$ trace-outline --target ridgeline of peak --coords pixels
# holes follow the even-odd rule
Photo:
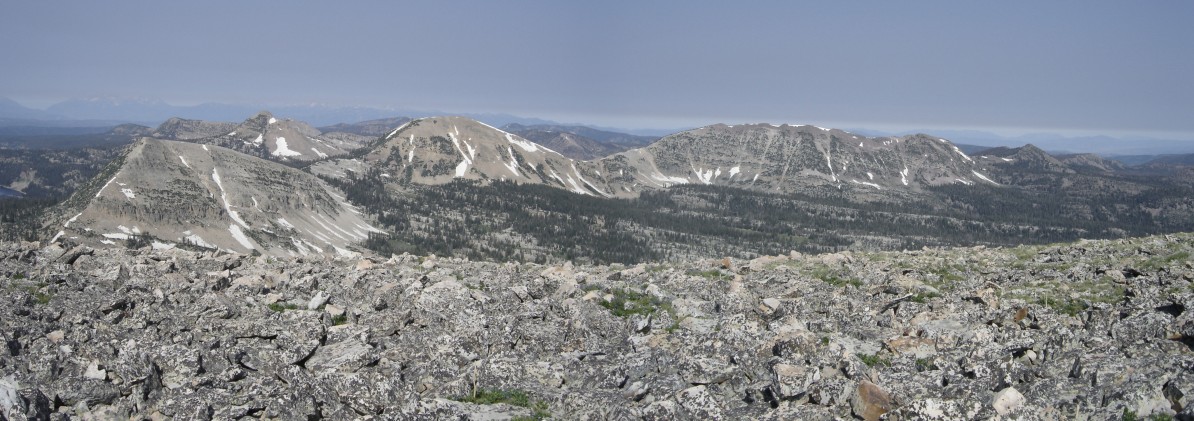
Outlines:
[[[172,117],[159,125],[150,135],[156,138],[171,140],[192,140],[218,136],[221,134],[227,133],[237,126],[235,123],[222,122],[214,122],[199,120],[184,119],[176,117]]]
[[[589,161],[577,160],[513,134],[464,117],[431,117],[413,120],[387,134],[384,143],[375,147],[358,163],[321,163],[315,171],[324,175],[343,176],[346,170],[359,171],[364,165],[399,183],[442,184],[458,178],[486,181],[503,180],[552,186],[583,194],[606,197],[635,197],[644,191],[684,184],[714,184],[769,191],[789,191],[830,188],[863,191],[867,194],[884,190],[918,190],[924,187],[947,184],[995,184],[986,174],[987,169],[946,140],[926,135],[868,138],[840,130],[808,126],[758,124],[746,125],[713,125],[669,135],[649,145]]]
[[[379,137],[391,132],[393,129],[411,121],[411,118],[405,117],[394,117],[388,118],[368,120],[355,123],[341,123],[334,125],[317,128],[326,134],[333,133],[346,133],[371,137]]]
[[[542,129],[522,129],[520,130],[512,130],[511,132],[548,148],[559,152],[569,158],[580,160],[591,160],[600,158],[629,149],[626,145],[599,141],[573,132]]]
[[[53,237],[95,245],[122,242],[151,242],[155,249],[186,245],[244,253],[255,252],[280,256],[305,255],[311,253],[346,253],[350,245],[365,239],[369,232],[380,232],[371,226],[332,189],[311,175],[288,167],[215,146],[143,137],[61,206],[48,228],[58,233]]]
[[[646,147],[625,152],[602,160],[617,164],[618,173],[623,175],[622,183],[660,188],[680,184],[718,184],[772,191],[793,191],[828,187],[882,190],[913,190],[932,185],[990,183],[974,160],[948,141],[926,135],[870,138],[839,130],[807,125],[786,125],[759,124],[733,125],[717,124],[669,135]]]
[[[590,187],[586,189],[578,162],[540,145],[515,135],[465,117],[430,117],[413,120],[395,129],[384,137],[384,142],[373,147],[362,159],[366,165],[401,183],[444,184],[458,178],[473,180],[508,180],[522,183],[545,184],[572,190],[581,193],[596,193]],[[343,170],[323,166],[313,171],[343,175]]]
[[[326,136],[317,129],[302,121],[277,117],[269,111],[261,111],[239,123],[213,122],[172,118],[158,127],[153,136],[161,139],[185,141],[220,146],[258,157],[279,161],[312,161],[345,154],[366,144],[371,138],[348,133],[338,133]]]

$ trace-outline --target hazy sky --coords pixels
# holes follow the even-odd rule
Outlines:
[[[601,1],[353,2],[237,1],[0,1],[0,94],[41,108],[61,99],[100,96],[156,98],[176,105],[209,102],[286,104],[321,103],[469,112],[499,112],[558,120],[636,128],[693,126],[717,122],[784,122],[857,127],[1001,128],[1015,130],[1062,129],[1089,132],[1161,132],[1194,138],[1194,1],[958,1],[796,2]]]

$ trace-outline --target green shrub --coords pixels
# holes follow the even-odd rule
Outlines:
[[[722,279],[727,276],[717,269],[712,269],[704,271],[701,271],[693,269],[686,272],[687,275],[692,276],[697,276],[709,279]]]
[[[485,405],[489,405],[503,403],[515,406],[531,409],[533,412],[531,416],[513,418],[513,420],[530,421],[538,421],[551,417],[546,403],[531,400],[526,393],[520,390],[477,389],[472,395],[459,397],[452,399],[457,401]]]
[[[921,292],[917,293],[910,298],[909,297],[909,301],[920,303],[924,303],[931,299],[940,297],[941,295],[937,293],[929,291],[931,292]]]
[[[348,316],[346,314],[342,314],[337,316],[332,317],[332,322],[333,326],[346,324],[348,320]]]
[[[287,310],[294,310],[298,309],[298,305],[288,303],[274,302],[276,303],[269,304],[268,307],[272,311],[281,313]]]
[[[890,367],[891,365],[890,361],[886,358],[881,357],[877,355],[863,354],[859,354],[858,356],[863,363],[869,367],[873,367],[877,365],[885,366]]]
[[[931,358],[918,358],[915,362],[918,371],[926,371],[937,370],[938,368],[935,364]]]
[[[608,301],[603,300],[599,301],[600,305],[608,309],[616,316],[625,318],[635,315],[647,315],[652,314],[659,310],[663,310],[673,314],[674,311],[670,303],[660,300],[649,295],[626,289],[611,290],[610,292],[614,297]]]

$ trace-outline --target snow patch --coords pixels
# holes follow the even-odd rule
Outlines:
[[[971,181],[965,179],[957,178],[956,181],[968,186],[975,184]]]
[[[409,163],[413,162],[414,154],[414,149],[411,149],[408,154],[408,163]]]
[[[873,180],[874,178],[873,174],[870,172],[866,172],[866,174],[869,180]]]
[[[283,227],[286,228],[293,230],[295,229],[295,226],[290,223],[290,222],[283,218],[280,217],[276,219],[276,222]]]
[[[70,224],[76,221],[82,214],[83,213],[79,213],[65,222],[63,228],[68,228]]]
[[[189,230],[182,233],[186,236],[185,240],[194,245],[205,248],[212,249],[216,249],[216,246],[205,241],[197,234],[192,234]]]
[[[571,175],[567,175],[567,182],[572,188],[573,192],[584,195],[590,194],[582,188],[577,183],[572,177]]]
[[[385,137],[386,140],[388,140],[393,136],[413,122],[416,120],[412,120],[403,124],[396,128]],[[411,135],[412,139],[413,142],[413,135]]]
[[[206,151],[210,152],[209,147],[208,149],[207,145],[202,145],[202,149]]]
[[[302,239],[302,242],[319,253],[323,253],[323,249],[310,242],[305,239]]]
[[[175,247],[175,243],[165,243],[155,240],[151,244],[153,250],[167,250],[171,249]]]
[[[180,155],[178,156],[183,165],[187,167],[187,168],[191,168],[190,166],[182,155]]]
[[[504,133],[507,141],[519,147],[527,152],[537,152],[537,145],[532,142],[514,138],[510,133]]]
[[[902,182],[905,186],[909,185],[907,178],[909,171],[909,170],[906,166],[900,173]]]
[[[250,250],[254,250],[255,248],[252,243],[249,239],[240,228],[240,227],[234,224],[230,224],[229,230],[235,240],[241,245],[245,248]]]
[[[447,134],[455,147],[461,155],[463,159],[455,168],[455,177],[462,177],[467,173],[469,165],[472,163],[470,156],[461,148],[460,143],[454,133],[450,132]]]
[[[553,168],[549,168],[549,175],[557,180],[562,184],[565,184],[565,180],[559,177],[556,173]]]
[[[729,170],[729,174],[730,178],[732,178],[741,171],[739,166],[734,166]]]
[[[1012,162],[1013,160],[1014,159],[1005,158],[1001,157],[1002,160],[1006,162]]]
[[[827,160],[827,165],[831,173],[832,178],[834,182],[838,181],[836,175],[836,174],[832,166],[832,162],[830,157],[829,154],[825,154],[826,162]]]
[[[466,140],[463,142],[467,148],[469,153],[470,158],[471,160],[475,160],[476,155],[476,151],[472,145]]]
[[[275,156],[289,157],[290,156],[299,156],[303,155],[299,152],[289,149],[287,143],[286,139],[280,136],[276,138],[276,149],[271,154]]]
[[[578,179],[586,185],[601,194],[608,197],[613,195],[603,191],[595,186],[583,177],[576,167],[574,162],[571,167],[576,175]]]
[[[753,178],[751,183],[756,182],[760,175],[760,173],[756,173]]]
[[[953,146],[953,149],[966,160],[972,162],[973,162],[973,160],[959,149],[957,146]]]
[[[851,182],[856,184],[868,186],[881,190],[881,188],[878,184],[869,182],[862,182],[852,179],[851,178]]]
[[[329,155],[320,151],[314,147],[310,147],[311,151],[321,158],[327,158]]]
[[[64,231],[62,231],[60,230],[50,241],[50,243],[53,243],[57,241],[57,239],[64,235]]]
[[[507,163],[503,163],[516,177],[521,175],[518,169],[518,164],[517,159],[512,150],[512,147],[508,146],[507,147],[511,162]]]
[[[707,184],[711,184],[712,179],[714,175],[714,171],[710,170],[707,171],[702,168],[700,169],[691,166],[693,172],[702,183]]]
[[[135,198],[135,194],[133,190],[128,188],[122,188],[121,191],[126,197],[127,199],[131,199]]]
[[[993,184],[1000,185],[984,175],[976,171],[972,170],[972,173],[976,176],[983,180],[984,180]]]
[[[337,247],[333,245],[334,250],[336,251],[337,255],[350,258],[355,257],[359,254],[354,252],[353,252]]]
[[[238,213],[232,210],[232,207],[227,199],[227,194],[222,185],[217,169],[213,169],[212,177],[221,192],[221,200],[223,201],[225,210],[233,220],[245,228],[249,228],[249,225],[244,220],[240,218]]]
[[[115,175],[111,180],[110,180],[97,192],[95,198],[99,198],[101,194],[111,183],[115,181],[116,177]]]
[[[130,236],[129,234],[119,233],[106,233],[101,235],[103,236],[103,237],[111,239],[127,240],[131,237]]]
[[[301,255],[305,256],[310,253],[309,249],[301,242],[293,237],[290,237],[291,243],[298,250]]]
[[[277,123],[277,119],[272,117],[268,120],[268,124],[275,124]]]

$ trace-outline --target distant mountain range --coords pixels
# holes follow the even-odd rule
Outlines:
[[[54,104],[43,110],[26,107],[8,98],[0,97],[0,134],[80,134],[78,127],[110,127],[125,123],[134,123],[153,127],[171,118],[225,122],[236,122],[263,109],[319,127],[389,119],[399,117],[416,118],[447,114],[441,111],[313,104],[306,105],[270,106],[262,104],[236,104],[208,103],[186,106],[172,105],[159,100],[145,99],[101,98],[73,99]],[[972,150],[965,145],[993,147],[1004,146],[1014,147],[1032,144],[1054,153],[1094,153],[1104,156],[1157,155],[1194,153],[1194,140],[1169,140],[1144,137],[1066,136],[1045,133],[1011,136],[972,130],[932,130],[926,131],[950,140],[965,150]],[[577,125],[565,125],[548,120],[495,113],[465,113],[459,114],[511,132],[533,137],[563,149],[564,154],[579,157],[593,157],[618,151],[628,147],[643,146],[652,139],[680,130],[653,130],[601,129]],[[850,129],[854,133],[870,136],[899,136],[917,134],[913,132],[887,132],[864,129]],[[570,133],[574,135],[552,140],[550,132]],[[607,137],[611,131],[625,137]],[[591,144],[590,139],[609,146]],[[85,133],[101,133],[93,128]]]
[[[591,159],[575,159],[521,136],[466,117],[453,116],[387,120],[324,127],[331,133],[263,110],[238,124],[173,118],[154,129],[126,125],[121,133],[138,139],[45,219],[46,237],[96,245],[192,246],[267,255],[349,254],[363,246],[384,253],[408,251],[498,259],[543,259],[559,257],[631,262],[674,254],[690,256],[748,255],[779,250],[832,250],[846,246],[888,248],[972,241],[987,244],[1113,236],[1191,228],[1194,176],[1179,170],[1145,173],[1093,154],[1051,155],[1034,146],[988,148],[972,155],[945,138],[923,135],[868,137],[837,129],[803,125],[712,125],[676,133],[635,148],[625,144],[647,139],[588,128],[505,126],[529,132],[629,149]],[[18,183],[37,183],[43,172],[31,167],[16,174]]]
[[[43,110],[26,107],[8,98],[0,97],[0,128],[9,127],[87,127],[113,126],[124,123],[134,123],[149,126],[155,126],[171,118],[225,122],[236,122],[263,109],[269,109],[275,113],[316,126],[327,126],[391,118],[397,116],[422,117],[445,114],[437,111],[314,104],[304,105],[283,105],[207,103],[187,106],[172,105],[159,100],[114,98],[73,99],[54,104]],[[548,120],[497,113],[465,113],[469,117],[497,126],[517,123],[532,125],[559,124]]]
[[[1014,136],[1006,136],[988,132],[969,130],[930,130],[933,134],[949,139],[954,143],[993,147],[1003,146],[1015,147],[1031,144],[1055,154],[1086,153],[1093,153],[1108,157],[1139,155],[1147,156],[1194,153],[1194,139],[1175,140],[1144,137],[1139,136],[1127,137],[1099,136],[1066,136],[1048,133],[1037,133]],[[906,135],[916,132],[888,132],[864,129],[852,129],[852,131],[871,136]]]

